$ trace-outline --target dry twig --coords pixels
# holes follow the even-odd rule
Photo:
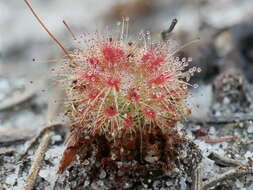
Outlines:
[[[191,190],[202,190],[202,173],[201,168],[197,167],[199,168],[197,168],[194,170],[192,179],[193,179]]]
[[[33,147],[40,137],[42,137],[46,132],[54,130],[58,128],[60,128],[64,125],[60,124],[53,124],[51,125],[50,125],[44,128],[33,138],[27,142],[27,145],[25,149],[22,153],[20,153],[18,160],[18,161],[22,159],[27,153],[31,147]]]
[[[229,137],[225,137],[211,138],[203,138],[202,140],[207,143],[216,143],[227,142],[231,142],[236,140],[238,138],[236,136],[233,136]]]
[[[237,178],[242,176],[249,175],[249,174],[253,175],[253,167],[243,167],[241,166],[234,169],[232,169],[222,174],[217,176],[212,179],[211,179],[205,183],[202,190],[207,190],[212,187],[213,187],[219,183],[225,180],[231,179],[233,178]]]
[[[38,173],[40,169],[41,165],[42,162],[46,151],[50,141],[52,134],[50,133],[46,134],[45,134],[35,154],[35,158],[28,175],[24,186],[23,186],[22,190],[32,190],[34,186]]]
[[[253,144],[253,140],[250,140],[245,143],[246,145],[251,144]]]
[[[216,153],[212,152],[208,157],[209,159],[214,160],[217,165],[221,165],[227,167],[233,167],[240,166],[244,165],[241,161],[227,158]]]
[[[253,117],[252,115],[244,114],[243,115],[237,116],[226,117],[212,118],[208,120],[192,120],[187,122],[191,123],[209,125],[219,125],[234,124],[245,123],[249,123],[253,122]]]
[[[171,33],[174,29],[178,21],[176,21],[178,20],[174,18],[171,23],[168,29],[161,32],[161,37],[163,41],[167,41],[169,37],[169,33],[170,35]]]

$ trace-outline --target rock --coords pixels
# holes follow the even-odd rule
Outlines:
[[[248,150],[244,156],[246,159],[251,158],[253,158],[253,153],[249,151]]]
[[[5,183],[10,185],[14,185],[14,183],[15,183],[17,178],[16,174],[13,174],[9,175],[6,179]]]
[[[250,125],[247,130],[248,133],[253,133],[253,125]]]
[[[39,175],[41,177],[45,179],[47,179],[49,175],[49,171],[51,171],[47,168],[43,170],[40,170]]]
[[[150,163],[155,163],[157,160],[158,162],[158,159],[160,158],[151,156],[147,156],[143,159],[146,159],[144,160]]]

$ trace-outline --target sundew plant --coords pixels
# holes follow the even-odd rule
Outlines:
[[[187,87],[192,85],[187,82],[196,71],[200,71],[199,68],[193,67],[186,71],[190,60],[185,58],[181,59],[174,57],[175,52],[171,52],[170,42],[161,42],[155,43],[150,41],[150,35],[141,34],[142,43],[138,42],[127,41],[127,33],[128,23],[123,18],[122,29],[117,36],[114,32],[109,31],[102,33],[98,32],[81,36],[78,40],[82,45],[69,54],[75,64],[71,64],[68,59],[64,61],[62,76],[65,78],[64,83],[64,88],[68,97],[67,107],[68,111],[68,116],[74,124],[91,134],[96,133],[114,137],[123,133],[133,133],[139,130],[145,132],[154,127],[159,127],[162,131],[166,128],[171,127],[183,116],[189,115],[189,111],[185,105],[185,99],[188,93]]]
[[[71,122],[71,131],[67,143],[67,147],[62,161],[61,172],[69,165],[78,152],[75,148],[86,142],[85,139],[95,138],[98,136],[103,136],[108,139],[117,139],[131,136],[132,138],[159,131],[165,134],[182,118],[190,114],[190,110],[187,108],[185,100],[188,95],[188,86],[198,87],[196,84],[193,85],[188,82],[195,72],[200,72],[200,68],[188,66],[192,59],[175,57],[177,51],[175,45],[169,41],[164,41],[156,42],[152,41],[150,33],[140,32],[137,42],[128,40],[128,28],[129,18],[123,18],[122,22],[116,31],[106,28],[103,32],[97,31],[92,34],[88,33],[76,36],[67,23],[63,22],[72,35],[77,45],[75,49],[71,51],[67,50],[48,30],[44,24],[34,11],[27,0],[24,0],[27,5],[41,25],[63,51],[67,57],[63,60],[57,75],[61,78],[59,81],[62,85],[67,95],[66,106],[66,114],[69,118]]]

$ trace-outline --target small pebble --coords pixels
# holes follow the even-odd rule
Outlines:
[[[5,183],[10,185],[14,185],[15,182],[17,177],[16,174],[12,174],[10,175],[6,178],[6,179]]]
[[[247,130],[248,133],[253,133],[253,125],[250,125]]]
[[[247,151],[244,156],[246,159],[251,158],[253,158],[253,153],[249,151]]]
[[[99,175],[99,178],[102,179],[104,179],[106,176],[106,172],[103,170],[102,169]]]

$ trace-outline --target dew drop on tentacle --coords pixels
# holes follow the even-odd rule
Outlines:
[[[193,84],[193,88],[198,88],[200,86],[197,84]]]
[[[193,58],[192,60],[192,57],[188,57],[188,62],[192,62]]]

